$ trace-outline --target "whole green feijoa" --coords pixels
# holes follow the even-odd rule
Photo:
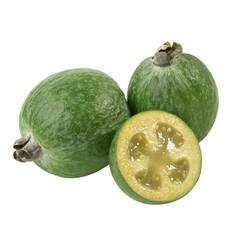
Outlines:
[[[93,69],[71,69],[51,75],[38,84],[30,93],[23,104],[20,114],[19,125],[22,138],[14,142],[14,158],[21,162],[33,161],[40,167],[46,171],[55,175],[69,178],[86,176],[99,170],[108,165],[108,157],[109,149],[113,136],[123,122],[131,116],[123,93],[116,82],[110,77],[104,73]]]
[[[131,78],[128,89],[128,104],[133,115],[143,111],[152,110],[161,110],[166,111],[178,116],[187,123],[194,132],[199,142],[207,136],[215,121],[218,109],[218,92],[217,87],[212,75],[205,65],[197,58],[193,55],[182,53],[182,46],[178,43],[174,42],[172,46],[169,42],[165,42],[156,52],[154,56],[143,60],[134,72]]]

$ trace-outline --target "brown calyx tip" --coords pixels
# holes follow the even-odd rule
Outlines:
[[[31,157],[29,153],[21,149],[17,150],[13,153],[13,155],[14,159],[20,162],[24,162],[31,161]]]
[[[183,51],[182,47],[180,43],[174,42],[173,42],[172,46],[169,42],[165,42],[164,44],[157,49],[153,58],[153,63],[157,66],[163,67],[165,66],[169,66],[171,62],[172,59]]]
[[[36,160],[39,155],[40,151],[41,153],[41,148],[38,143],[29,137],[27,138],[23,137],[18,139],[14,142],[13,147],[15,150],[13,154],[14,159],[20,162],[26,162]]]
[[[23,137],[18,139],[14,142],[13,147],[15,149],[20,149],[24,147],[28,142],[30,139],[31,138],[27,138]]]

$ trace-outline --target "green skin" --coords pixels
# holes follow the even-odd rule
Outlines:
[[[169,66],[162,67],[154,65],[152,57],[145,59],[136,69],[131,78],[128,89],[128,105],[133,115],[140,112],[150,110],[161,110],[166,111],[178,116],[187,123],[194,132],[199,142],[204,139],[212,127],[216,118],[218,107],[218,91],[214,80],[211,74],[205,65],[197,58],[189,54],[182,53],[172,58]]]
[[[187,190],[185,194],[180,197],[175,199],[176,200],[166,202],[162,202],[150,200],[143,197],[137,193],[132,189],[129,186],[123,177],[119,169],[117,161],[117,147],[121,130],[124,126],[127,123],[132,120],[132,116],[129,120],[127,120],[117,132],[114,137],[111,144],[109,154],[109,164],[112,176],[119,187],[123,192],[131,198],[137,201],[148,204],[164,204],[172,202],[177,200],[183,197],[188,194],[198,181],[200,174],[198,177],[195,182],[190,189]],[[135,117],[141,117],[141,114],[145,114],[148,112],[141,112],[134,116]],[[188,127],[187,124],[186,127]],[[200,145],[199,148],[200,150]]]
[[[85,176],[95,172],[108,165],[108,158],[109,148],[113,137],[119,127],[131,116],[123,93],[115,81],[110,77],[104,73],[93,69],[71,69],[50,76],[37,85],[30,93],[24,103],[21,110],[19,126],[22,137],[29,137],[35,141],[41,146],[40,151],[33,161],[40,167],[48,172],[58,176],[71,178]]]

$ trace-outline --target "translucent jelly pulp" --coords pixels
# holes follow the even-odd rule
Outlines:
[[[150,142],[147,138],[147,136],[142,132],[137,133],[130,138],[129,149],[130,160],[140,162],[145,160],[147,164],[141,169],[136,171],[134,176],[139,183],[146,187],[150,189],[156,190],[160,190],[162,186],[162,181],[166,181],[166,177],[173,184],[182,184],[187,177],[189,170],[189,163],[187,157],[176,158],[176,155],[173,156],[173,152],[177,149],[181,148],[184,144],[184,139],[180,132],[179,132],[170,125],[165,123],[158,123],[156,127],[156,133],[157,148],[152,148]]]

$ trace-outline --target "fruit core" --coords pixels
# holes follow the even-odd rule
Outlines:
[[[147,188],[153,190],[160,190],[162,185],[162,181],[168,179],[171,184],[178,185],[183,183],[187,177],[189,172],[189,162],[187,157],[183,157],[177,158],[174,152],[179,149],[184,145],[184,138],[181,133],[169,124],[160,122],[156,124],[155,134],[157,142],[157,147],[151,147],[151,141],[148,139],[146,134],[142,132],[138,132],[131,137],[128,148],[130,160],[140,162],[146,161],[146,166],[137,170],[134,175],[135,179],[142,185]]]

